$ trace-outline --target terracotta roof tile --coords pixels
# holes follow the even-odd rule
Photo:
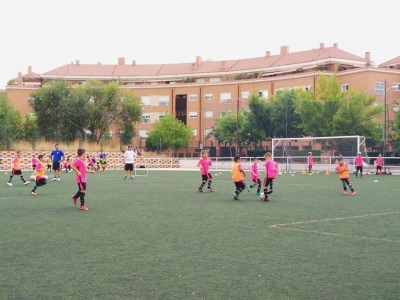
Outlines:
[[[380,64],[379,67],[390,66],[397,65],[395,64],[400,64],[400,56],[397,57],[390,60]]]
[[[136,64],[134,65],[117,65],[87,64],[71,64],[65,65],[45,73],[42,75],[49,76],[94,76],[122,77],[137,76],[163,76],[185,74],[193,74],[231,72],[256,69],[264,69],[289,65],[305,63],[332,58],[364,62],[368,62],[365,58],[355,55],[334,47],[321,48],[284,54],[252,58],[225,61],[225,69],[221,70],[222,61],[204,61],[193,70],[192,63],[165,64],[143,65]]]

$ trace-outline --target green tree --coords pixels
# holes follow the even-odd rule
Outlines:
[[[247,148],[252,145],[255,145],[261,138],[262,140],[263,133],[262,131],[254,127],[249,118],[250,112],[243,110],[238,114],[238,119],[235,114],[229,114],[220,118],[215,119],[215,123],[208,137],[214,136],[219,144],[226,143],[230,146],[237,144],[238,149],[239,153],[242,153],[242,148]]]
[[[247,115],[247,117],[249,124],[252,128],[252,134],[249,139],[256,145],[258,141],[261,144],[262,141],[267,139],[273,136],[273,132],[271,124],[271,108],[266,101],[264,97],[261,97],[257,94],[252,94],[248,100],[250,112]]]
[[[22,130],[22,139],[32,144],[32,149],[35,150],[36,145],[36,141],[39,135],[38,132],[37,120],[37,116],[34,114],[29,114],[25,116],[25,122],[23,123]]]
[[[46,140],[58,140],[67,142],[70,141],[69,136],[69,128],[61,122],[63,115],[70,115],[69,110],[75,111],[77,108],[74,106],[66,106],[62,104],[71,96],[71,89],[69,85],[66,81],[57,80],[50,83],[36,92],[36,93],[31,94],[30,103],[37,117],[37,129],[40,136]],[[73,121],[77,121],[75,117]]]
[[[11,146],[11,142],[20,138],[20,136],[22,125],[22,120],[20,114],[16,109],[9,105],[7,97],[5,94],[0,94],[0,148],[9,150]]]
[[[88,128],[91,132],[90,136],[90,140],[95,141],[99,143],[102,140],[107,140],[109,131],[109,127],[112,123],[116,123],[122,133],[121,135],[124,141],[131,140],[135,135],[135,123],[139,121],[142,113],[140,98],[134,95],[128,90],[120,89],[118,83],[114,82],[103,84],[101,81],[88,81],[84,87],[89,98],[89,117]]]
[[[352,91],[346,95],[346,99],[341,99],[337,113],[333,116],[333,124],[332,135],[364,135],[371,145],[378,143],[381,135],[380,123],[375,119],[381,114],[382,110],[381,106],[374,107],[372,104],[376,101],[375,96],[368,96],[363,92],[356,92]]]
[[[159,121],[156,121],[146,140],[146,148],[154,150],[164,150],[166,149],[171,150],[171,148],[174,150],[186,147],[188,142],[192,139],[193,136],[191,128],[179,120],[174,116],[168,114]]]
[[[400,156],[400,113],[396,113],[395,119],[393,125],[391,135],[392,140],[393,156]]]
[[[278,92],[276,96],[271,97],[268,103],[270,107],[270,116],[271,130],[272,136],[277,137],[288,137],[288,138],[301,136],[303,130],[300,128],[301,120],[300,115],[296,112],[295,107],[295,103],[297,99],[295,91],[284,90],[286,91]]]
[[[345,98],[345,93],[341,92],[340,82],[336,76],[327,77],[324,73],[318,79],[316,87],[316,92],[310,91],[296,90],[296,94],[299,100],[295,102],[295,108],[301,119],[301,123],[299,126],[303,131],[304,134],[316,136],[328,136],[332,135],[333,127],[333,120],[335,115],[339,109],[340,100]]]

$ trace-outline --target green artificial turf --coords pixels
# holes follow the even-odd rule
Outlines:
[[[107,171],[88,176],[86,201],[90,211],[80,211],[70,198],[77,190],[73,173],[63,174],[60,182],[48,181],[47,185],[39,188],[37,197],[29,195],[32,185],[23,186],[19,178],[14,178],[12,188],[6,185],[8,175],[0,174],[1,185],[0,190],[0,299],[220,299],[400,299],[400,216],[399,177],[367,175],[362,179],[350,178],[357,192],[356,196],[344,196],[341,184],[336,174],[295,175],[285,174],[275,180],[270,202],[261,202],[253,189],[251,193],[244,191],[238,201],[233,200],[234,187],[229,172],[214,172],[213,193],[196,193],[201,180],[199,172],[181,171],[149,171],[149,177],[138,177],[133,180],[123,180],[123,171]]]

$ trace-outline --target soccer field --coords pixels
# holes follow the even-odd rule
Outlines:
[[[148,177],[137,177],[133,180],[123,180],[124,171],[107,171],[88,176],[87,205],[90,211],[80,211],[70,198],[77,190],[73,173],[63,174],[60,182],[48,181],[47,185],[39,188],[37,197],[29,195],[33,185],[24,186],[18,177],[13,179],[13,188],[6,185],[8,175],[0,174],[0,266],[0,299],[238,299],[400,299],[400,264],[399,177],[367,175],[363,179],[351,177],[357,196],[343,195],[342,185],[336,174],[295,175],[285,174],[275,180],[270,202],[261,202],[253,189],[251,193],[243,192],[239,201],[232,200],[234,188],[229,172],[214,173],[213,193],[196,193],[201,180],[199,172],[187,171],[149,171]],[[32,172],[25,171],[25,177]]]

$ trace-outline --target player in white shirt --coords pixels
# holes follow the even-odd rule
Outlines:
[[[133,180],[132,171],[133,173],[134,167],[134,157],[138,156],[133,150],[131,145],[129,145],[127,150],[126,150],[124,155],[125,159],[125,165],[124,169],[125,171],[125,175],[124,180],[126,180],[129,174],[130,179]]]

